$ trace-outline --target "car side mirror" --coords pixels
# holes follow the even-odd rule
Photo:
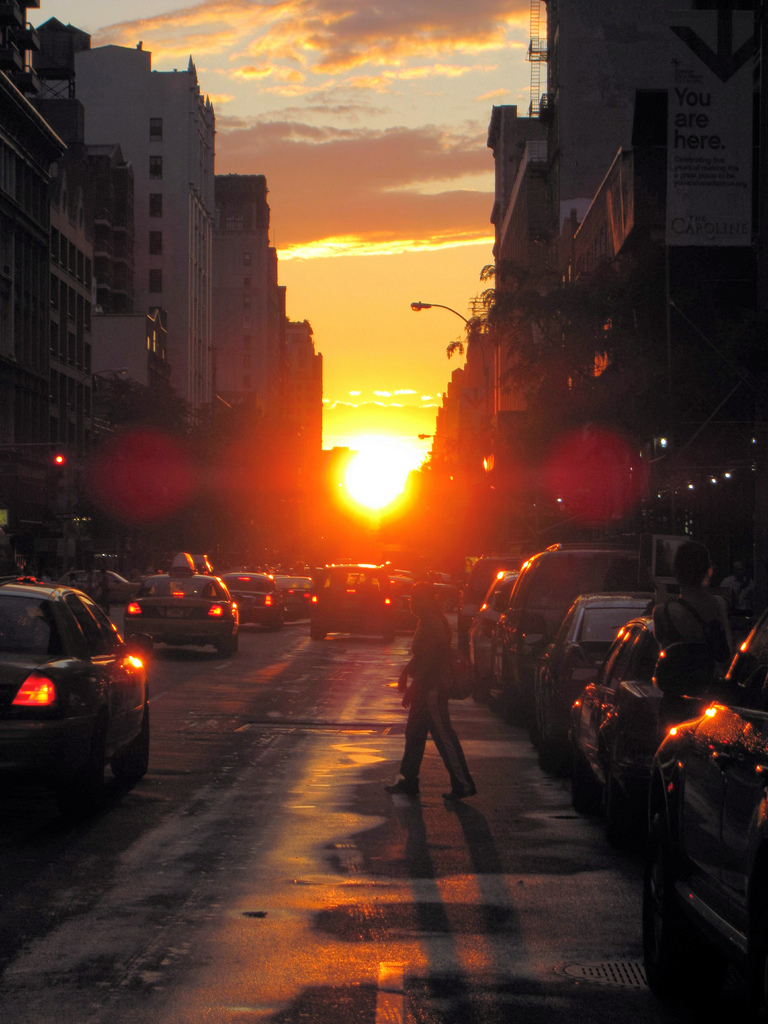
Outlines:
[[[654,671],[653,682],[663,693],[674,696],[701,697],[715,685],[715,664],[714,659],[707,645],[701,642],[680,642],[671,645],[661,651]]]

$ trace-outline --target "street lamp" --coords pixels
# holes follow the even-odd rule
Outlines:
[[[453,313],[463,320],[465,324],[469,323],[468,319],[454,309],[445,305],[433,303],[427,303],[419,301],[415,301],[410,303],[412,311],[420,311],[423,309],[440,308],[445,309]]]

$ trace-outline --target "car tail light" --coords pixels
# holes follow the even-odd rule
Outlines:
[[[136,602],[129,602],[125,609],[127,614],[132,615],[138,615],[142,614],[142,609],[140,605]]]
[[[214,617],[221,617],[224,613],[224,608],[220,605],[211,605],[208,611],[208,615]]]
[[[268,593],[268,594],[265,595],[265,605],[266,607],[270,607],[273,603],[273,599],[272,595]]]
[[[385,598],[384,599],[384,605],[387,606],[391,605],[391,598],[387,597]]]
[[[185,596],[185,592],[182,590],[178,591],[172,591],[171,597],[175,598],[182,598]]]
[[[130,667],[137,669],[144,669],[144,664],[139,658],[134,655],[129,655],[125,660]]]
[[[49,707],[55,703],[57,698],[56,688],[54,682],[45,676],[32,674],[24,681],[12,703],[16,707]]]
[[[312,595],[311,598],[311,602],[312,604],[316,604],[318,603],[318,599],[317,595]]]

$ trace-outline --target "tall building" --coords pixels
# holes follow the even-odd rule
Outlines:
[[[152,71],[151,54],[138,44],[137,49],[115,46],[81,49],[75,53],[75,92],[85,109],[85,140],[89,147],[119,142],[123,157],[133,167],[135,250],[134,275],[134,311],[152,311],[159,308],[167,311],[168,355],[172,368],[172,387],[196,409],[212,400],[212,245],[214,198],[214,110],[209,100],[201,95],[194,63],[191,58],[186,69],[163,72]]]
[[[216,393],[229,403],[248,401],[265,410],[279,410],[283,398],[281,382],[282,354],[285,341],[285,290],[277,283],[277,252],[269,243],[270,210],[267,200],[267,184],[264,175],[216,175],[215,180],[215,224],[213,238],[213,333],[215,341]]]
[[[26,98],[37,93],[37,77],[29,65],[29,54],[40,43],[27,21],[27,8],[39,5],[11,2],[0,5],[0,524],[11,532],[16,549],[27,555],[32,555],[31,537],[44,514],[49,422],[49,246],[50,212],[48,189],[51,163],[63,153],[64,144]]]
[[[289,424],[296,430],[305,453],[311,461],[317,463],[322,445],[323,355],[315,352],[312,326],[305,320],[301,322],[288,322],[286,332],[285,387],[285,414]]]

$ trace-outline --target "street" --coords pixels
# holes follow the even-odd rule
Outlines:
[[[149,774],[130,792],[122,794],[111,782],[105,807],[96,818],[73,823],[59,817],[52,799],[33,789],[3,793],[0,943],[0,1019],[6,1024],[186,1024],[257,1021],[279,1024],[351,1024],[521,1021],[700,1022],[703,1010],[658,1003],[645,987],[640,942],[641,850],[620,854],[606,843],[600,820],[580,817],[571,808],[569,781],[543,775],[526,734],[471,700],[452,703],[453,718],[479,791],[475,799],[449,807],[441,797],[449,779],[431,741],[422,770],[420,799],[387,795],[382,788],[396,776],[406,720],[395,685],[411,636],[399,633],[394,643],[337,635],[311,643],[305,620],[274,634],[245,626],[235,658],[192,649],[157,650],[150,666],[152,745]],[[745,1016],[740,980],[732,978],[711,1016]]]

